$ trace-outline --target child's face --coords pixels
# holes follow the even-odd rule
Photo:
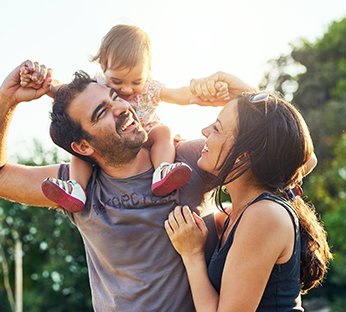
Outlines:
[[[129,71],[128,69],[114,70],[110,68],[104,72],[106,79],[106,83],[109,88],[114,88],[119,96],[126,101],[130,101],[142,91],[144,87],[148,77],[148,66],[146,61],[143,61],[131,70]]]

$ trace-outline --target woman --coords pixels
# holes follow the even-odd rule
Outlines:
[[[326,234],[316,216],[313,208],[306,205],[299,195],[304,168],[313,154],[313,147],[309,132],[303,118],[292,105],[266,91],[257,93],[242,93],[226,105],[214,123],[201,131],[207,140],[198,163],[199,167],[215,175],[213,186],[217,187],[216,198],[219,197],[221,187],[225,187],[231,196],[232,206],[227,209],[228,215],[217,247],[207,269],[204,258],[203,249],[207,234],[207,230],[201,218],[192,214],[187,206],[175,208],[165,223],[165,227],[174,247],[181,256],[187,271],[195,305],[197,311],[302,311],[300,294],[315,286],[322,279],[331,255],[326,239]],[[203,87],[208,89],[206,82],[198,84],[200,98]]]

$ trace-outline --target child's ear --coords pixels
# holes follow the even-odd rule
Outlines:
[[[82,141],[78,143],[76,142],[72,142],[71,145],[72,150],[81,155],[85,156],[89,156],[93,154],[94,153],[94,149],[91,147],[87,141],[83,139],[84,140],[80,140]]]

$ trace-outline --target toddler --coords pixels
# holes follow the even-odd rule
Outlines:
[[[92,60],[99,63],[103,72],[95,75],[94,80],[99,83],[116,90],[117,95],[130,103],[135,110],[144,128],[148,134],[148,140],[144,145],[150,147],[150,155],[152,163],[155,169],[152,180],[152,192],[157,196],[166,196],[189,181],[191,174],[190,166],[182,162],[174,163],[175,153],[172,135],[169,127],[162,124],[156,113],[159,101],[183,105],[187,105],[194,96],[187,87],[172,89],[168,88],[163,84],[150,78],[152,54],[151,43],[146,33],[138,27],[127,25],[117,25],[110,30],[103,39],[98,52]],[[47,198],[72,212],[78,212],[83,210],[86,199],[85,190],[92,173],[92,166],[78,157],[72,156],[70,167],[70,181],[64,181],[48,178],[42,184],[42,191]],[[26,68],[22,68],[21,73],[21,86],[32,86],[36,76]],[[217,97],[227,99],[228,95],[228,88],[226,83],[217,82],[215,86],[217,90]],[[59,86],[55,86],[49,95],[53,97]],[[39,79],[35,81],[40,84]]]

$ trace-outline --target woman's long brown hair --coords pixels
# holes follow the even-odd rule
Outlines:
[[[293,187],[302,183],[304,165],[310,160],[313,150],[313,146],[309,131],[304,120],[298,111],[291,104],[271,94],[267,103],[267,115],[265,115],[265,102],[252,103],[253,93],[243,93],[237,97],[238,119],[237,138],[223,162],[219,161],[216,167],[220,171],[213,181],[213,186],[217,188],[215,196],[217,204],[222,207],[220,199],[221,186],[230,183],[250,169],[258,182],[270,192],[288,201],[295,210],[299,219],[301,239],[301,259],[300,278],[301,288],[303,293],[315,286],[322,280],[328,266],[329,261],[332,257],[327,241],[327,235],[313,205],[307,203],[298,195],[293,201],[287,196],[286,188]],[[235,160],[243,155],[240,165],[234,166]]]

